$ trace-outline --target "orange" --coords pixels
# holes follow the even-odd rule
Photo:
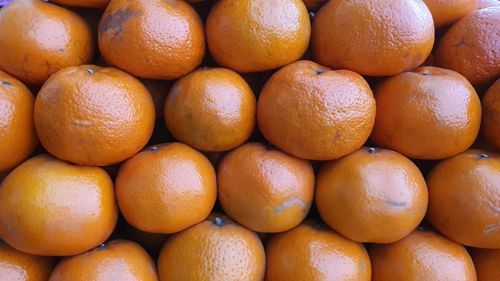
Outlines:
[[[477,281],[495,281],[499,280],[500,276],[500,249],[474,249],[471,254],[472,256],[477,274]]]
[[[170,237],[161,251],[158,261],[158,270],[161,281],[208,281],[231,280],[260,281],[264,279],[265,265],[265,253],[261,241],[255,233],[233,222],[223,215],[214,214],[205,221]]]
[[[70,10],[39,0],[15,0],[0,10],[0,35],[0,68],[26,83],[41,85],[51,75],[59,70],[67,67],[89,63],[93,57],[93,39],[90,28],[82,18]]]
[[[436,65],[442,67],[456,71],[465,76],[475,87],[483,87],[488,85],[500,76],[500,7],[491,7],[485,9],[477,10],[464,17],[452,25],[440,41],[435,52]]]
[[[232,149],[244,143],[250,137],[255,125],[256,99],[251,88],[242,77],[235,72],[222,68],[197,70],[178,80],[170,91],[165,104],[165,121],[168,128],[175,138],[196,148],[205,151],[223,151]]]
[[[490,7],[500,6],[500,1],[498,0],[476,0],[476,8],[477,10]]]
[[[462,75],[450,70],[426,66],[391,77],[380,83],[374,92],[377,104],[377,112],[375,124],[372,134],[372,140],[379,146],[395,150],[408,157],[419,159],[441,159],[453,156],[469,148],[477,137],[481,121],[481,107],[480,100],[471,84]]]
[[[375,100],[368,84],[359,74],[346,70],[338,70],[334,71],[310,61],[299,61],[282,68],[271,77],[263,87],[258,101],[257,114],[259,128],[267,140],[284,151],[297,157],[314,160],[329,160],[338,158],[359,149],[365,142],[369,136],[375,120]]]
[[[83,7],[96,8],[104,8],[108,4],[110,0],[59,0],[49,0],[57,4],[71,6]]]
[[[496,195],[500,194],[500,155],[490,152],[478,150],[469,150],[461,154],[443,161],[433,168],[428,177],[427,181],[429,192],[429,206],[427,214],[428,220],[443,234],[453,240],[464,245],[482,248],[500,248],[500,197]]]
[[[371,281],[371,266],[368,254],[362,244],[349,240],[327,228],[309,221],[302,224],[286,232],[273,235],[266,246],[266,256],[267,260],[266,277],[265,281],[286,281],[295,280],[308,281],[331,280],[358,281]]]
[[[21,251],[37,255],[56,256],[76,255],[99,245],[109,237],[113,230],[117,221],[118,212],[115,202],[113,184],[107,173],[102,168],[71,165],[47,155],[40,155],[26,161],[10,173],[3,181],[0,190],[0,235],[8,244]]]
[[[215,203],[217,195],[216,178],[215,171],[209,160],[202,154],[182,143],[168,143],[149,147],[125,162],[121,167],[116,179],[116,194],[119,207],[126,220],[133,226],[141,230],[154,233],[172,233],[180,231],[204,220],[210,213]]]
[[[125,280],[157,281],[158,279],[154,262],[144,249],[137,244],[133,242],[125,240],[114,240],[102,245],[88,252],[75,256],[63,259],[56,267],[50,276],[49,281],[65,281],[69,280],[73,281],[106,280]]]
[[[391,244],[379,245],[373,245],[370,250],[370,256],[372,264],[372,281],[415,280],[463,281],[476,281],[476,274],[472,260],[467,251],[462,245],[453,242],[432,231],[417,230],[403,239]]]
[[[301,0],[221,0],[214,4],[207,19],[206,26],[207,41],[210,52],[217,63],[222,66],[229,68],[241,73],[252,72],[259,72],[274,69],[293,62],[297,60],[304,54],[308,47],[311,28],[307,9]]]
[[[6,73],[0,70],[0,164],[0,173],[12,169],[28,157],[34,150],[38,142],[33,119],[34,98],[31,92],[23,83]]]
[[[218,183],[219,201],[227,215],[249,229],[259,232],[281,232],[292,228],[299,224],[306,216],[312,204],[314,188],[314,173],[310,163],[257,143],[248,143],[232,151],[223,158],[218,167]]]
[[[0,241],[0,275],[2,280],[11,281],[46,281],[48,278],[52,270],[54,262],[52,258],[32,255],[20,252],[12,248],[2,241]]]
[[[449,25],[466,15],[472,11],[476,8],[476,0],[424,0],[432,15],[434,22],[435,27],[438,28]]]
[[[187,2],[180,0],[150,0],[146,1],[138,0],[111,0],[101,20],[99,27],[99,48],[104,59],[109,63],[125,70],[135,76],[139,77],[157,79],[175,79],[188,73],[200,64],[205,54],[205,41],[203,24],[197,13]]]
[[[154,104],[146,88],[136,79],[123,71],[113,68],[105,68],[89,65],[67,68],[56,73],[46,82],[38,94],[35,103],[35,124],[41,142],[48,152],[61,159],[82,165],[105,166],[120,162],[134,155],[146,145],[153,131],[155,120]]]
[[[383,149],[364,147],[357,151],[334,161],[327,162],[321,169],[317,178],[315,202],[322,219],[331,227],[348,238],[360,242],[391,243],[403,238],[415,229],[424,217],[427,209],[428,195],[425,179],[415,164],[399,153]]]
[[[424,62],[430,53],[434,43],[434,27],[431,13],[422,1],[410,0],[393,0],[389,1],[371,0],[336,0],[327,2],[317,13],[313,24],[312,41],[313,51],[318,63],[335,68],[347,68],[363,75],[378,76],[394,75],[403,71],[415,68]]]
[[[482,102],[483,116],[482,123],[482,127],[483,133],[488,141],[498,150],[500,150],[500,78],[491,86],[483,97]]]
[[[303,1],[305,5],[309,11],[315,11],[317,10],[323,5],[327,2],[329,1],[327,0],[303,0]]]

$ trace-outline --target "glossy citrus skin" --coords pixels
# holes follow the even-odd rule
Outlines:
[[[163,247],[158,260],[158,270],[161,281],[216,281],[223,280],[246,281],[261,281],[264,277],[266,262],[265,252],[259,237],[253,232],[233,222],[223,215],[214,214],[205,221],[170,237]]]
[[[495,83],[490,87],[483,97],[482,101],[483,117],[482,122],[482,127],[483,133],[488,141],[498,150],[500,151],[500,79],[497,79]]]
[[[0,172],[4,172],[15,167],[30,155],[36,147],[38,141],[33,120],[33,114],[34,98],[31,92],[23,83],[6,73],[0,70],[0,162]]]
[[[370,250],[370,256],[372,264],[372,281],[411,280],[429,280],[452,281],[476,281],[476,274],[472,260],[465,248],[461,245],[453,242],[434,232],[430,231],[416,231],[403,239],[391,244],[385,244],[373,245]]]
[[[500,275],[500,266],[499,268],[500,260],[500,249],[473,249],[471,254],[475,267],[477,275],[477,281],[495,281],[499,279]]]
[[[368,0],[339,0],[327,2],[317,13],[313,24],[312,43],[314,54],[319,63],[334,68],[349,69],[365,75],[378,76],[394,75],[422,64],[430,53],[434,42],[434,27],[431,13],[422,1],[414,0],[396,0],[390,1]]]
[[[436,65],[459,72],[469,80],[471,84],[478,87],[482,87],[492,82],[500,76],[500,54],[499,50],[500,40],[500,7],[492,7],[484,9],[477,10],[456,22],[446,33],[440,41],[435,52]]]
[[[347,239],[328,228],[309,221],[301,224],[289,231],[273,235],[266,246],[267,269],[266,270],[266,281],[287,281],[291,280],[312,281],[345,280],[346,281],[371,281],[371,267],[369,257],[363,245]]]
[[[0,190],[0,235],[8,244],[21,251],[37,255],[56,256],[63,256],[79,254],[100,244],[108,238],[116,224],[118,212],[115,202],[113,184],[107,173],[102,168],[72,165],[47,155],[40,155],[28,160],[12,171],[2,183]]]
[[[461,154],[443,161],[433,168],[427,179],[429,194],[429,205],[427,216],[430,222],[442,233],[448,237],[464,245],[482,248],[500,248],[500,198],[496,195],[500,194],[500,156],[492,152],[477,150],[469,150]]]
[[[288,64],[300,58],[308,47],[311,29],[310,22],[306,7],[301,0],[222,0],[215,3],[207,19],[206,30],[208,46],[213,57],[219,65],[232,69],[240,73],[267,71]]]
[[[244,143],[250,136],[255,126],[256,114],[256,99],[251,88],[239,74],[228,69],[220,68],[200,69],[182,78],[172,87],[165,104],[165,121],[169,130],[175,138],[196,148],[205,151],[223,151],[232,149]]]
[[[144,249],[136,243],[125,240],[113,240],[90,251],[79,255],[63,259],[56,267],[48,280],[51,281],[64,281],[68,280],[77,281],[100,280],[114,280],[133,281],[137,280],[146,281],[157,281],[158,279],[154,262]]]
[[[303,2],[309,11],[315,11],[317,10],[329,0],[303,0]]]
[[[123,215],[130,224],[144,231],[156,233],[172,233],[180,231],[204,220],[209,214],[214,205],[217,196],[216,175],[213,167],[205,156],[186,145],[181,143],[168,143],[149,147],[125,162],[121,167],[116,180],[116,192],[118,204]]]
[[[476,0],[476,8],[477,10],[490,7],[500,6],[500,1],[498,0]]]
[[[279,70],[268,80],[262,90],[258,101],[257,114],[259,128],[267,140],[286,152],[300,158],[316,160],[326,160],[335,159],[352,152],[361,147],[370,135],[375,119],[375,100],[368,84],[359,74],[346,70],[338,70],[334,71],[310,61],[298,61]]]
[[[89,63],[93,56],[93,41],[90,28],[84,20],[75,13],[67,9],[40,0],[16,0],[0,10],[0,35],[0,68],[26,83],[40,85],[52,74],[66,67]]]
[[[377,112],[375,124],[372,134],[372,140],[379,146],[388,148],[397,151],[410,158],[425,159],[442,159],[458,154],[471,146],[478,134],[481,121],[481,107],[480,100],[472,86],[464,77],[454,71],[433,67],[421,67],[387,79],[380,83],[374,92],[377,104]]]
[[[60,0],[50,0],[50,2],[51,2],[62,5],[73,6],[83,7],[98,8],[104,8],[111,1],[109,0]]]
[[[476,8],[476,0],[423,0],[429,9],[433,17],[435,27],[437,28],[449,25],[453,23],[458,20],[472,11]]]
[[[394,151],[376,148],[363,147],[357,151],[334,161],[327,162],[321,169],[318,175],[315,194],[316,204],[322,219],[331,227],[346,237],[358,242],[391,243],[403,238],[415,229],[424,217],[427,209],[428,195],[425,180],[417,166],[404,156]]]
[[[20,252],[12,248],[2,241],[0,241],[0,275],[3,280],[18,281],[46,281],[48,278],[53,267],[54,263],[53,259],[48,257],[36,256]]]
[[[147,1],[135,0],[112,0],[107,7],[99,26],[99,48],[102,55],[108,63],[117,66],[138,77],[157,79],[175,79],[188,73],[201,63],[205,53],[205,41],[203,24],[197,13],[187,2],[180,0],[170,0],[166,1],[156,0]]]
[[[292,228],[299,224],[306,216],[312,204],[314,189],[314,173],[310,163],[257,143],[248,143],[227,154],[219,164],[218,173],[218,184],[219,200],[226,214],[244,226],[252,230],[260,232],[281,232]]]
[[[53,75],[42,88],[38,94],[35,103],[35,124],[41,143],[52,154],[61,159],[75,163],[85,165],[105,166],[120,162],[134,155],[146,145],[153,131],[155,120],[154,104],[150,95],[142,83],[130,75],[120,70],[113,68],[105,68],[89,65],[67,68]]]

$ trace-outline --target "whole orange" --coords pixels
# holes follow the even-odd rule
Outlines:
[[[335,159],[359,149],[365,143],[371,132],[375,119],[375,101],[371,90],[367,82],[359,74],[346,70],[332,70],[311,61],[299,61],[284,67],[275,73],[265,84],[260,94],[257,109],[257,116],[259,128],[268,141],[286,152],[300,158],[315,160],[328,160]]]
[[[462,75],[450,70],[426,66],[388,78],[379,84],[374,92],[377,104],[377,112],[375,124],[371,137],[376,145],[397,151],[410,158],[423,159],[441,159],[450,157],[464,151],[472,145],[478,134],[481,121],[481,107],[480,100],[471,84]]]
[[[40,85],[51,75],[59,70],[67,67],[89,63],[93,57],[93,39],[90,28],[86,22],[75,13],[67,9],[39,0],[15,0],[0,10],[0,59],[0,68],[26,83]]]
[[[477,281],[497,281],[500,277],[500,249],[473,249],[471,254],[477,274]]]
[[[358,242],[391,243],[403,238],[413,231],[423,219],[427,210],[428,196],[425,179],[415,164],[399,153],[384,149],[363,147],[357,151],[334,161],[327,162],[321,169],[317,178],[315,198],[315,202],[322,219],[331,227],[346,237]]]
[[[28,157],[34,150],[38,142],[33,119],[34,98],[31,92],[23,83],[6,73],[0,70],[0,162],[0,173],[12,169]]]
[[[216,176],[213,166],[205,156],[186,145],[181,143],[168,143],[149,147],[128,160],[122,165],[116,179],[116,194],[119,207],[126,220],[135,227],[141,230],[154,233],[171,233],[178,232],[202,221],[209,215],[215,203],[217,195]]]
[[[217,63],[222,66],[229,68],[241,73],[271,70],[293,62],[300,58],[308,48],[311,28],[310,21],[305,4],[300,0],[221,0],[214,4],[207,19],[206,28],[207,41],[210,52]]]
[[[315,57],[319,63],[335,68],[348,69],[364,75],[377,76],[395,75],[403,71],[415,68],[424,62],[430,53],[434,43],[434,27],[431,13],[422,0],[393,0],[389,1],[371,0],[336,0],[327,2],[317,13],[313,24],[312,45]]]
[[[264,277],[266,262],[265,252],[259,237],[253,232],[233,222],[223,215],[213,214],[207,220],[174,235],[169,238],[161,251],[158,261],[158,270],[161,281],[208,281],[231,280],[262,281]]]
[[[500,151],[500,77],[488,90],[483,97],[482,102],[483,117],[482,122],[482,129],[483,133],[486,138],[496,149]]]
[[[359,281],[371,281],[371,266],[368,254],[362,244],[347,239],[328,228],[312,222],[308,221],[288,231],[273,235],[266,246],[266,256],[267,260],[266,277],[265,281],[285,281],[296,280],[307,281],[330,280]]]
[[[58,4],[70,6],[84,7],[95,8],[103,8],[107,6],[110,1],[110,0],[60,0],[51,0],[49,1]]]
[[[54,266],[54,262],[53,258],[32,255],[21,252],[14,249],[9,246],[4,242],[0,240],[0,275],[3,281],[47,281],[48,278]]]
[[[435,27],[438,28],[449,25],[466,15],[472,11],[476,8],[476,0],[423,0],[429,9],[433,17]]]
[[[205,53],[205,40],[203,24],[195,10],[186,2],[182,0],[150,0],[146,1],[138,0],[111,0],[101,20],[99,27],[99,48],[104,59],[109,63],[125,70],[135,76],[139,77],[157,79],[176,79],[190,72],[201,63]]]
[[[40,155],[26,161],[11,172],[3,181],[0,190],[0,235],[8,244],[21,251],[32,254],[50,256],[66,256],[79,254],[92,248],[102,243],[110,236],[117,222],[118,211],[116,206],[112,180],[102,168],[72,165],[47,155]]]
[[[490,152],[478,150],[469,150],[461,154],[443,161],[433,168],[428,176],[427,181],[429,192],[429,206],[427,214],[428,220],[443,234],[453,240],[465,245],[482,248],[500,248],[500,197],[496,195],[500,194],[500,155]]]
[[[46,82],[38,94],[35,103],[35,125],[41,142],[48,152],[61,159],[83,165],[105,166],[120,162],[134,155],[144,147],[152,134],[155,122],[154,104],[150,95],[142,83],[130,75],[120,70],[113,68],[105,68],[89,65],[67,68],[56,73]]]

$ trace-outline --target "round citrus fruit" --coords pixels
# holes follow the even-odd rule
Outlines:
[[[478,281],[497,281],[500,277],[500,249],[473,249],[471,254],[475,267]]]
[[[431,13],[423,2],[419,0],[394,0],[390,1],[370,0],[338,0],[327,2],[317,13],[313,24],[312,43],[314,54],[319,63],[335,68],[343,68],[352,70],[364,75],[377,76],[395,75],[403,71],[415,68],[424,62],[430,53],[434,43],[434,27]]]
[[[180,79],[176,83],[171,89],[165,104],[165,121],[168,128],[175,138],[196,148],[205,151],[223,151],[232,149],[244,143],[250,137],[255,125],[256,99],[251,88],[241,76],[230,70],[222,68],[202,69],[195,71]]]
[[[472,260],[466,249],[461,245],[453,242],[432,231],[421,231],[417,230],[403,239],[391,244],[380,245],[373,245],[370,250],[370,256],[372,264],[372,281],[415,280],[463,281],[476,281],[476,274]]]
[[[149,147],[128,160],[120,168],[116,181],[116,194],[119,207],[126,220],[133,226],[141,230],[154,233],[172,233],[180,231],[204,220],[210,213],[215,203],[217,195],[216,178],[215,171],[209,160],[202,154],[182,143],[168,143]]]
[[[14,249],[9,246],[4,242],[0,240],[0,275],[3,281],[47,281],[50,274],[53,268],[54,262],[52,258],[32,255],[21,252]]]
[[[500,78],[491,86],[483,97],[482,102],[483,117],[482,122],[482,127],[483,133],[488,141],[498,150],[500,151]]]
[[[91,65],[84,65],[76,67],[67,68],[56,73],[46,82],[38,94],[35,103],[35,124],[41,143],[52,154],[61,159],[75,163],[85,165],[105,166],[120,162],[134,155],[146,145],[153,131],[155,120],[154,104],[147,90],[140,81],[120,70],[113,68],[103,68]]]
[[[346,70],[338,70],[334,71],[310,61],[299,61],[284,67],[277,72],[267,81],[262,90],[258,101],[257,116],[259,128],[267,140],[284,151],[297,157],[314,160],[328,160],[335,159],[355,151],[363,145],[369,136],[375,120],[375,100],[368,84],[359,74]]]
[[[241,73],[267,71],[294,62],[302,56],[308,47],[311,29],[310,22],[306,7],[301,0],[221,0],[214,4],[207,19],[206,27],[207,41],[210,52],[218,64]]]
[[[427,209],[428,197],[425,179],[415,164],[399,153],[384,149],[363,147],[359,150],[340,159],[328,162],[321,168],[317,178],[315,198],[317,208],[323,220],[331,227],[346,237],[358,242],[391,243],[401,239],[413,231],[424,217]]]
[[[40,155],[26,161],[11,172],[3,181],[0,190],[0,235],[8,244],[21,251],[37,255],[56,256],[65,256],[78,254],[86,251],[100,244],[110,236],[117,222],[118,211],[116,206],[112,180],[102,168],[72,165],[47,155]]]
[[[161,281],[174,281],[178,280],[189,281],[197,281],[201,280],[208,281],[230,280],[263,281],[266,263],[264,248],[258,236],[253,232],[233,222],[225,216],[214,214],[205,221],[174,235],[169,238],[161,251],[158,261],[159,276]]]
[[[50,2],[51,2],[62,5],[73,6],[79,7],[98,8],[104,8],[108,4],[110,0],[60,0],[50,0]]]
[[[312,222],[308,221],[286,232],[273,235],[266,245],[266,256],[267,260],[266,275],[266,281],[285,281],[296,280],[307,281],[330,280],[359,281],[371,281],[371,266],[368,254],[362,244],[347,239],[328,228]]]
[[[197,13],[187,2],[180,0],[151,0],[147,1],[137,0],[111,0],[102,17],[99,27],[99,48],[104,59],[109,63],[125,70],[135,76],[139,77],[157,79],[175,79],[188,73],[200,64],[205,54],[205,40],[203,24]]]
[[[466,15],[472,11],[476,8],[476,0],[424,0],[432,15],[434,22],[435,27],[438,28],[449,25]]]
[[[480,100],[471,84],[461,75],[453,71],[434,67],[421,67],[414,70],[405,72],[385,80],[374,90],[377,106],[377,112],[375,124],[372,134],[372,140],[379,146],[395,150],[410,158],[423,159],[441,159],[450,157],[464,151],[472,145],[478,134],[481,121],[481,107]]]
[[[427,181],[429,192],[429,208],[427,214],[429,221],[442,233],[453,240],[465,245],[482,248],[500,248],[500,196],[500,155],[490,152],[475,150],[469,150],[461,154],[443,161],[433,168],[428,177]]]
[[[31,92],[23,83],[6,73],[0,70],[0,165],[0,172],[4,172],[13,168],[27,158],[34,150],[38,142],[33,119],[34,98]]]
[[[286,154],[257,143],[248,143],[232,151],[223,158],[218,167],[218,184],[219,200],[226,214],[244,226],[252,230],[260,232],[281,232],[292,228],[299,224],[306,216],[312,204],[314,189],[314,172],[309,162]]]
[[[41,85],[52,74],[63,68],[88,63],[93,59],[93,39],[90,28],[86,22],[75,13],[67,9],[39,0],[16,0],[0,10],[0,59],[0,68],[26,83]]]

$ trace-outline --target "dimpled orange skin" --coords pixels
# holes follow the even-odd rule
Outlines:
[[[110,0],[60,0],[50,0],[50,2],[51,2],[62,5],[73,6],[81,7],[98,8],[102,8],[106,7]]]
[[[483,97],[482,104],[483,113],[482,126],[483,133],[486,138],[496,149],[500,151],[500,79],[497,79],[495,83],[491,86]]]
[[[75,256],[66,258],[60,261],[50,276],[49,281],[68,281],[110,280],[133,281],[139,280],[144,281],[157,281],[158,279],[154,261],[141,246],[133,242],[125,240],[113,240],[88,252]]]
[[[417,230],[403,239],[391,244],[373,244],[370,250],[370,255],[372,266],[372,281],[415,280],[463,281],[476,281],[476,274],[472,260],[466,249],[462,245],[455,243],[436,233],[431,231],[419,231]]]
[[[313,51],[318,63],[335,68],[350,69],[360,74],[372,76],[381,76],[394,75],[406,70],[415,68],[424,62],[430,53],[434,43],[434,27],[431,13],[423,2],[418,0],[396,0],[390,1],[368,0],[340,0],[327,2],[317,13],[313,24],[312,41]]]
[[[266,277],[265,281],[288,281],[292,280],[311,281],[344,280],[345,281],[371,281],[371,266],[368,254],[362,244],[347,239],[328,228],[311,222],[306,222],[286,232],[273,235],[266,246],[266,256],[267,260]]]
[[[100,244],[108,238],[116,225],[118,213],[115,201],[112,180],[102,168],[72,165],[47,155],[40,155],[28,160],[12,171],[2,183],[0,190],[0,235],[8,244],[21,251],[32,254],[50,256],[62,256],[75,255],[88,250]]]
[[[327,162],[321,169],[317,178],[315,202],[322,219],[331,227],[346,237],[358,242],[385,243],[391,243],[403,238],[415,229],[424,217],[427,209],[428,195],[425,180],[417,166],[404,156],[394,151],[376,148],[363,147],[357,151],[334,161]]]
[[[429,9],[433,17],[435,27],[437,28],[449,25],[466,15],[472,11],[476,8],[476,0],[423,0]]]
[[[0,35],[0,68],[26,83],[40,85],[52,74],[66,67],[89,63],[93,57],[93,39],[90,28],[82,18],[70,10],[39,0],[16,0],[0,10]]]
[[[33,119],[33,114],[34,98],[31,92],[23,83],[6,73],[0,70],[0,162],[0,173],[13,168],[19,164],[28,157],[34,150],[38,142]]]
[[[35,103],[35,125],[41,142],[48,152],[61,159],[82,165],[105,166],[120,162],[134,155],[144,147],[152,134],[155,122],[155,114],[153,101],[149,93],[142,83],[130,75],[120,70],[113,68],[104,68],[92,65],[85,65],[76,67],[67,68],[53,75],[44,85],[38,94]]]
[[[495,281],[499,280],[500,276],[500,249],[473,249],[471,254],[475,267],[478,281]]]
[[[251,88],[239,74],[228,69],[220,68],[200,69],[180,79],[172,88],[166,100],[164,117],[168,128],[175,138],[194,147],[203,151],[224,151],[232,149],[244,143],[250,136],[255,126],[256,114],[256,99]]]
[[[476,8],[477,10],[490,7],[500,6],[500,1],[498,0],[476,0]]]
[[[437,66],[457,71],[468,79],[473,86],[478,87],[483,87],[488,85],[500,76],[500,7],[492,7],[484,9],[477,10],[464,17],[451,26],[440,41],[435,52],[435,61]]]
[[[263,0],[221,0],[214,4],[207,19],[206,30],[208,46],[213,57],[219,65],[232,69],[240,73],[259,72],[274,69],[293,62],[300,58],[308,48],[311,29],[307,9],[301,0],[277,0],[273,1]]]
[[[375,124],[371,137],[376,145],[397,151],[410,158],[423,159],[443,159],[457,154],[464,151],[472,145],[478,134],[481,121],[481,106],[479,97],[470,83],[462,75],[450,70],[433,67],[421,67],[387,79],[380,83],[374,92],[377,104],[377,112]]]
[[[210,213],[215,203],[217,195],[216,176],[214,169],[209,160],[202,154],[182,143],[168,143],[149,147],[130,159],[122,165],[116,179],[116,193],[118,204],[123,215],[130,224],[141,230],[154,233],[172,233],[180,231],[204,220]]]
[[[46,281],[48,278],[53,268],[54,262],[53,258],[32,255],[21,252],[14,249],[9,246],[4,242],[0,242],[0,275],[2,280],[11,281]]]
[[[139,0],[112,0],[107,7],[99,26],[99,48],[102,55],[108,63],[117,66],[138,77],[156,79],[175,79],[188,73],[200,64],[205,54],[205,41],[203,23],[197,13],[187,2],[180,0],[170,0],[166,1],[158,0],[143,1]]]
[[[213,214],[203,222],[171,236],[167,241],[161,251],[158,261],[158,270],[161,281],[216,281],[223,280],[246,281],[260,281],[264,279],[266,260],[263,246],[257,234],[235,223],[225,216],[217,214]]]
[[[500,248],[500,197],[496,196],[500,193],[500,154],[479,150],[469,150],[461,154],[443,161],[433,168],[428,176],[427,181],[429,192],[429,206],[427,214],[428,220],[443,234],[453,240],[467,246],[483,248]]]
[[[346,70],[338,70],[334,71],[310,61],[300,61],[289,65],[276,72],[265,84],[258,101],[257,116],[259,128],[267,140],[284,151],[299,158],[315,160],[328,160],[335,159],[355,151],[363,145],[369,136],[375,120],[375,102],[371,89],[363,77],[356,73]]]
[[[312,204],[314,189],[314,172],[309,162],[286,154],[280,151],[268,148],[261,144],[255,143],[248,143],[234,150],[224,157],[218,167],[218,183],[219,201],[227,215],[249,229],[260,232],[281,232],[292,228],[299,224],[306,216]]]
[[[315,11],[317,10],[329,0],[303,0],[303,1],[305,5],[309,11]]]

